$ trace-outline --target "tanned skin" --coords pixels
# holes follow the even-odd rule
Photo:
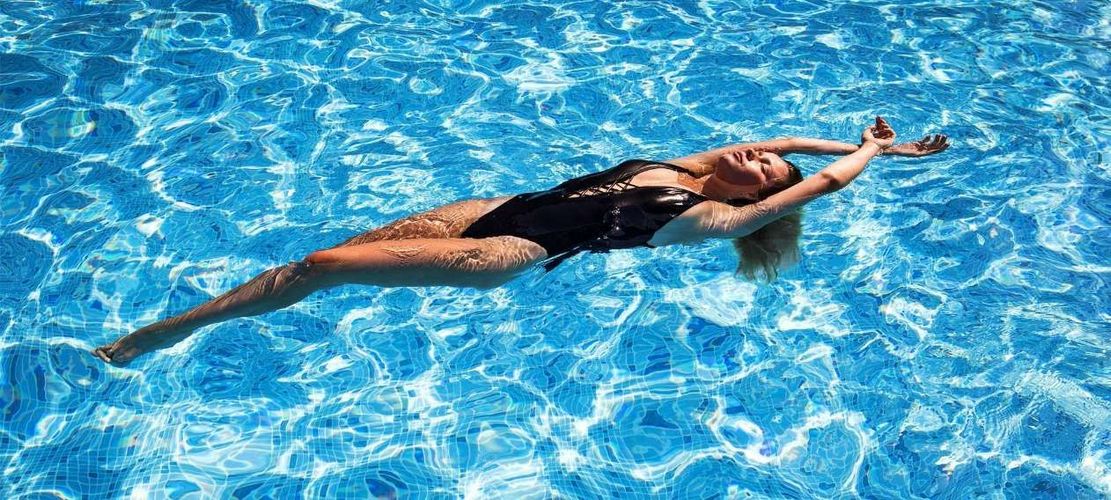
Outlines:
[[[507,197],[462,201],[410,216],[351,238],[331,248],[313,252],[300,260],[267,270],[243,284],[185,313],[147,325],[109,344],[95,348],[92,353],[105,362],[123,366],[139,355],[176,344],[201,327],[236,318],[257,315],[295,304],[316,291],[343,284],[362,284],[386,287],[449,286],[481,288],[497,287],[548,257],[544,247],[513,235],[476,239],[460,237],[474,221],[511,198]],[[938,153],[949,147],[946,135],[927,136],[918,141],[893,145],[895,134],[887,122],[877,116],[875,124],[864,131],[860,145],[818,139],[792,138],[733,145],[667,161],[688,170],[683,174],[664,168],[641,173],[631,180],[634,186],[661,185],[691,190],[709,198],[669,222],[649,242],[656,246],[696,242],[711,238],[731,238],[748,234],[815,198],[836,191],[851,182],[877,154],[917,157]],[[844,156],[816,174],[766,200],[739,209],[721,202],[734,197],[750,194],[784,178],[786,164],[780,156],[793,153]]]

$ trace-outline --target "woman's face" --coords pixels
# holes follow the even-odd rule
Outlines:
[[[765,187],[772,186],[788,178],[790,173],[788,165],[779,155],[773,153],[748,149],[725,154],[718,159],[715,172],[719,178],[727,183],[754,193]]]

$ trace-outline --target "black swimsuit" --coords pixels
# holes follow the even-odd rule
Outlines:
[[[641,160],[628,160],[611,169],[569,180],[549,190],[517,195],[476,220],[461,235],[467,238],[481,238],[497,236],[516,236],[535,242],[546,250],[551,259],[543,266],[549,271],[568,257],[583,251],[604,252],[611,249],[628,248],[646,245],[658,229],[688,209],[708,199],[700,194],[681,188],[661,186],[633,186],[630,181],[638,173],[661,167],[681,172],[688,170],[671,164]]]

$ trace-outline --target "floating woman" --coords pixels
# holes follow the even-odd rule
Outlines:
[[[751,278],[759,274],[774,278],[777,268],[790,263],[796,254],[799,229],[797,209],[810,201],[847,186],[876,155],[924,156],[945,150],[949,145],[946,135],[927,136],[916,142],[893,145],[895,132],[881,117],[865,130],[859,145],[817,139],[791,138],[728,146],[665,162],[630,160],[604,171],[572,179],[548,190],[504,197],[461,201],[405,218],[354,237],[334,247],[313,252],[301,260],[266,271],[221,296],[177,316],[150,324],[93,351],[102,361],[123,365],[141,354],[176,344],[200,327],[240,317],[252,316],[290,306],[316,291],[343,284],[362,284],[386,287],[447,286],[489,288],[503,284],[531,266],[541,264],[549,270],[578,252],[693,243],[712,238],[732,238],[741,256],[740,271]],[[808,178],[782,156],[794,153],[844,156]]]

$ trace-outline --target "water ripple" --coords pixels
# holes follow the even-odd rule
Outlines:
[[[1096,498],[1111,495],[1111,380],[1107,376],[1109,195],[1107,8],[1097,2],[1015,4],[985,1],[843,4],[820,2],[428,2],[129,0],[126,2],[0,2],[0,457],[8,496],[369,497],[929,497],[1038,496]],[[905,140],[941,130],[955,139],[953,149],[925,160],[880,158],[852,186],[807,207],[802,262],[771,285],[748,284],[730,275],[736,259],[725,243],[580,256],[550,273],[533,272],[498,290],[337,288],[279,312],[208,327],[187,341],[121,370],[87,356],[88,348],[213,296],[260,272],[404,215],[450,201],[538,189],[634,157],[668,158],[733,142],[789,135],[853,140],[874,114],[888,115]],[[800,158],[804,172],[816,172],[826,158]]]

